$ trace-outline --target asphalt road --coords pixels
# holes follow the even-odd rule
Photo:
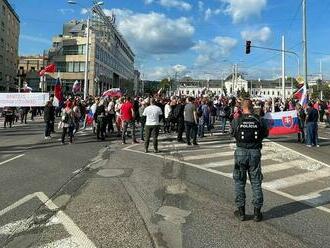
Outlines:
[[[322,127],[319,132],[321,138],[319,148],[308,148],[301,144],[297,144],[295,136],[283,137],[265,141],[263,152],[263,164],[265,204],[263,209],[265,220],[257,224],[252,221],[240,222],[234,218],[233,188],[231,175],[235,145],[230,137],[216,133],[201,140],[198,147],[188,147],[184,144],[177,144],[173,136],[162,136],[160,143],[161,154],[143,154],[143,144],[131,145],[122,145],[114,138],[98,143],[90,131],[81,132],[73,145],[61,145],[57,138],[47,141],[43,140],[43,123],[37,121],[28,125],[18,126],[12,129],[0,129],[0,188],[0,247],[9,240],[8,247],[172,247],[176,248],[225,247],[329,247],[330,239],[330,207],[329,130]],[[250,190],[247,186],[248,197],[247,210],[252,213]]]
[[[78,180],[68,180],[74,175],[73,173],[89,163],[107,143],[103,142],[98,142],[93,136],[82,133],[78,134],[73,145],[62,145],[58,139],[60,135],[59,133],[54,134],[52,140],[43,140],[44,125],[40,119],[33,122],[29,121],[28,125],[18,125],[14,128],[0,129],[0,173],[1,177],[0,184],[0,209],[4,209],[19,200],[37,192],[41,192],[48,197],[54,196],[52,199],[64,194],[71,196],[75,194],[87,179],[86,175],[80,176]],[[42,204],[42,200],[37,197],[32,197],[27,202],[10,210],[0,215],[0,226],[26,219],[34,213]],[[2,228],[2,234],[0,230],[0,247],[6,236]],[[40,210],[45,210],[42,206]],[[66,186],[61,190],[63,185]],[[56,194],[57,190],[61,191]]]

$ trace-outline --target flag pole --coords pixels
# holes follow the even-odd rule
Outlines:
[[[303,0],[303,46],[304,64],[304,81],[306,85],[306,91],[308,88],[308,71],[307,52],[307,7],[306,0]]]

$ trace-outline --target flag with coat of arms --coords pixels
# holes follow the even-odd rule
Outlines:
[[[267,120],[269,132],[270,137],[271,136],[276,136],[293,134],[298,133],[300,132],[298,115],[296,110],[292,111],[285,111],[281,112],[271,113],[270,112],[265,114],[264,119]]]

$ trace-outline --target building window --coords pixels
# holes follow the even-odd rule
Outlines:
[[[5,27],[5,25],[3,21],[1,23],[1,28],[4,33]]]
[[[85,70],[85,62],[80,62],[79,65],[79,70],[80,72],[84,72]]]
[[[79,62],[74,62],[74,72],[79,72],[80,71],[80,67]]]
[[[85,45],[72,45],[70,46],[64,46],[63,49],[63,55],[81,55],[85,54]]]
[[[64,62],[57,62],[56,65],[57,71],[60,72],[66,72],[67,71],[66,68],[66,63]]]
[[[4,56],[0,55],[0,64],[3,64],[3,57]]]
[[[3,76],[1,71],[0,73],[0,81],[4,80],[3,79]]]
[[[6,12],[6,8],[3,4],[2,8],[2,12],[4,16]]]
[[[66,66],[67,70],[65,71],[69,72],[73,72],[74,70],[74,63],[72,62],[67,62]]]

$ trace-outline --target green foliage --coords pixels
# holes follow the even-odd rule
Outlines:
[[[323,93],[323,99],[328,100],[330,100],[330,84],[322,83],[318,83],[320,84],[311,87],[312,91],[312,99],[321,98],[321,90]]]
[[[242,89],[237,91],[237,97],[240,98],[250,98],[250,94],[248,91],[247,93],[243,87]]]
[[[226,97],[227,95],[227,89],[224,85],[223,87],[223,92]]]
[[[170,89],[171,84],[171,80],[168,80],[166,77],[164,80],[163,78],[160,82],[160,88],[163,88],[166,92],[166,90]]]

